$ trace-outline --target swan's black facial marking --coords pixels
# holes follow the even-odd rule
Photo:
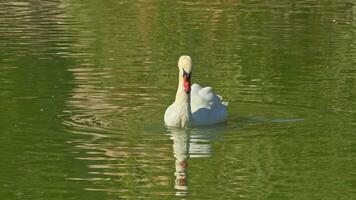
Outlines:
[[[187,72],[183,69],[182,68],[183,72],[183,78],[184,78],[188,81],[190,81],[191,76],[191,72],[189,73]]]
[[[183,72],[183,81],[184,91],[188,94],[190,93],[191,89],[191,85],[190,81],[191,73],[184,72],[186,71],[183,69],[182,68]]]

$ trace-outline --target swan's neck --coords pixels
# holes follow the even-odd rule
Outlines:
[[[179,112],[181,120],[181,126],[184,127],[190,126],[192,123],[191,104],[190,97],[191,99],[190,93],[187,94],[184,90],[183,82],[183,78],[180,77],[177,91],[176,95],[175,102],[176,105],[179,110]]]

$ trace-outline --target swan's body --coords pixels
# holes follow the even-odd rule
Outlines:
[[[197,84],[190,85],[190,79],[192,66],[191,65],[191,60],[189,56],[181,56],[178,63],[179,71],[179,83],[176,95],[175,102],[167,108],[165,113],[164,120],[167,126],[176,127],[187,127],[216,124],[223,122],[227,120],[227,102],[223,102],[222,97],[214,93],[211,87],[206,87],[202,88]]]

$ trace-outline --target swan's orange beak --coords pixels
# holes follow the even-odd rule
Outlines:
[[[183,70],[183,81],[184,91],[188,94],[189,94],[191,90],[191,86],[190,79],[191,73],[188,73]]]

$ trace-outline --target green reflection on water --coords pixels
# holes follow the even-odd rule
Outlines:
[[[79,2],[67,1],[42,3],[14,1],[0,3],[0,126],[1,130],[0,141],[0,199],[136,199],[141,198],[160,199],[351,199],[355,194],[355,169],[355,89],[355,7],[353,1],[323,2],[318,1],[266,2],[203,2],[131,1]],[[194,64],[193,81],[205,86],[210,85],[229,102],[230,120],[225,125],[187,130],[172,130],[164,128],[162,120],[165,109],[174,99],[177,81],[176,59],[182,54],[191,54]]]

